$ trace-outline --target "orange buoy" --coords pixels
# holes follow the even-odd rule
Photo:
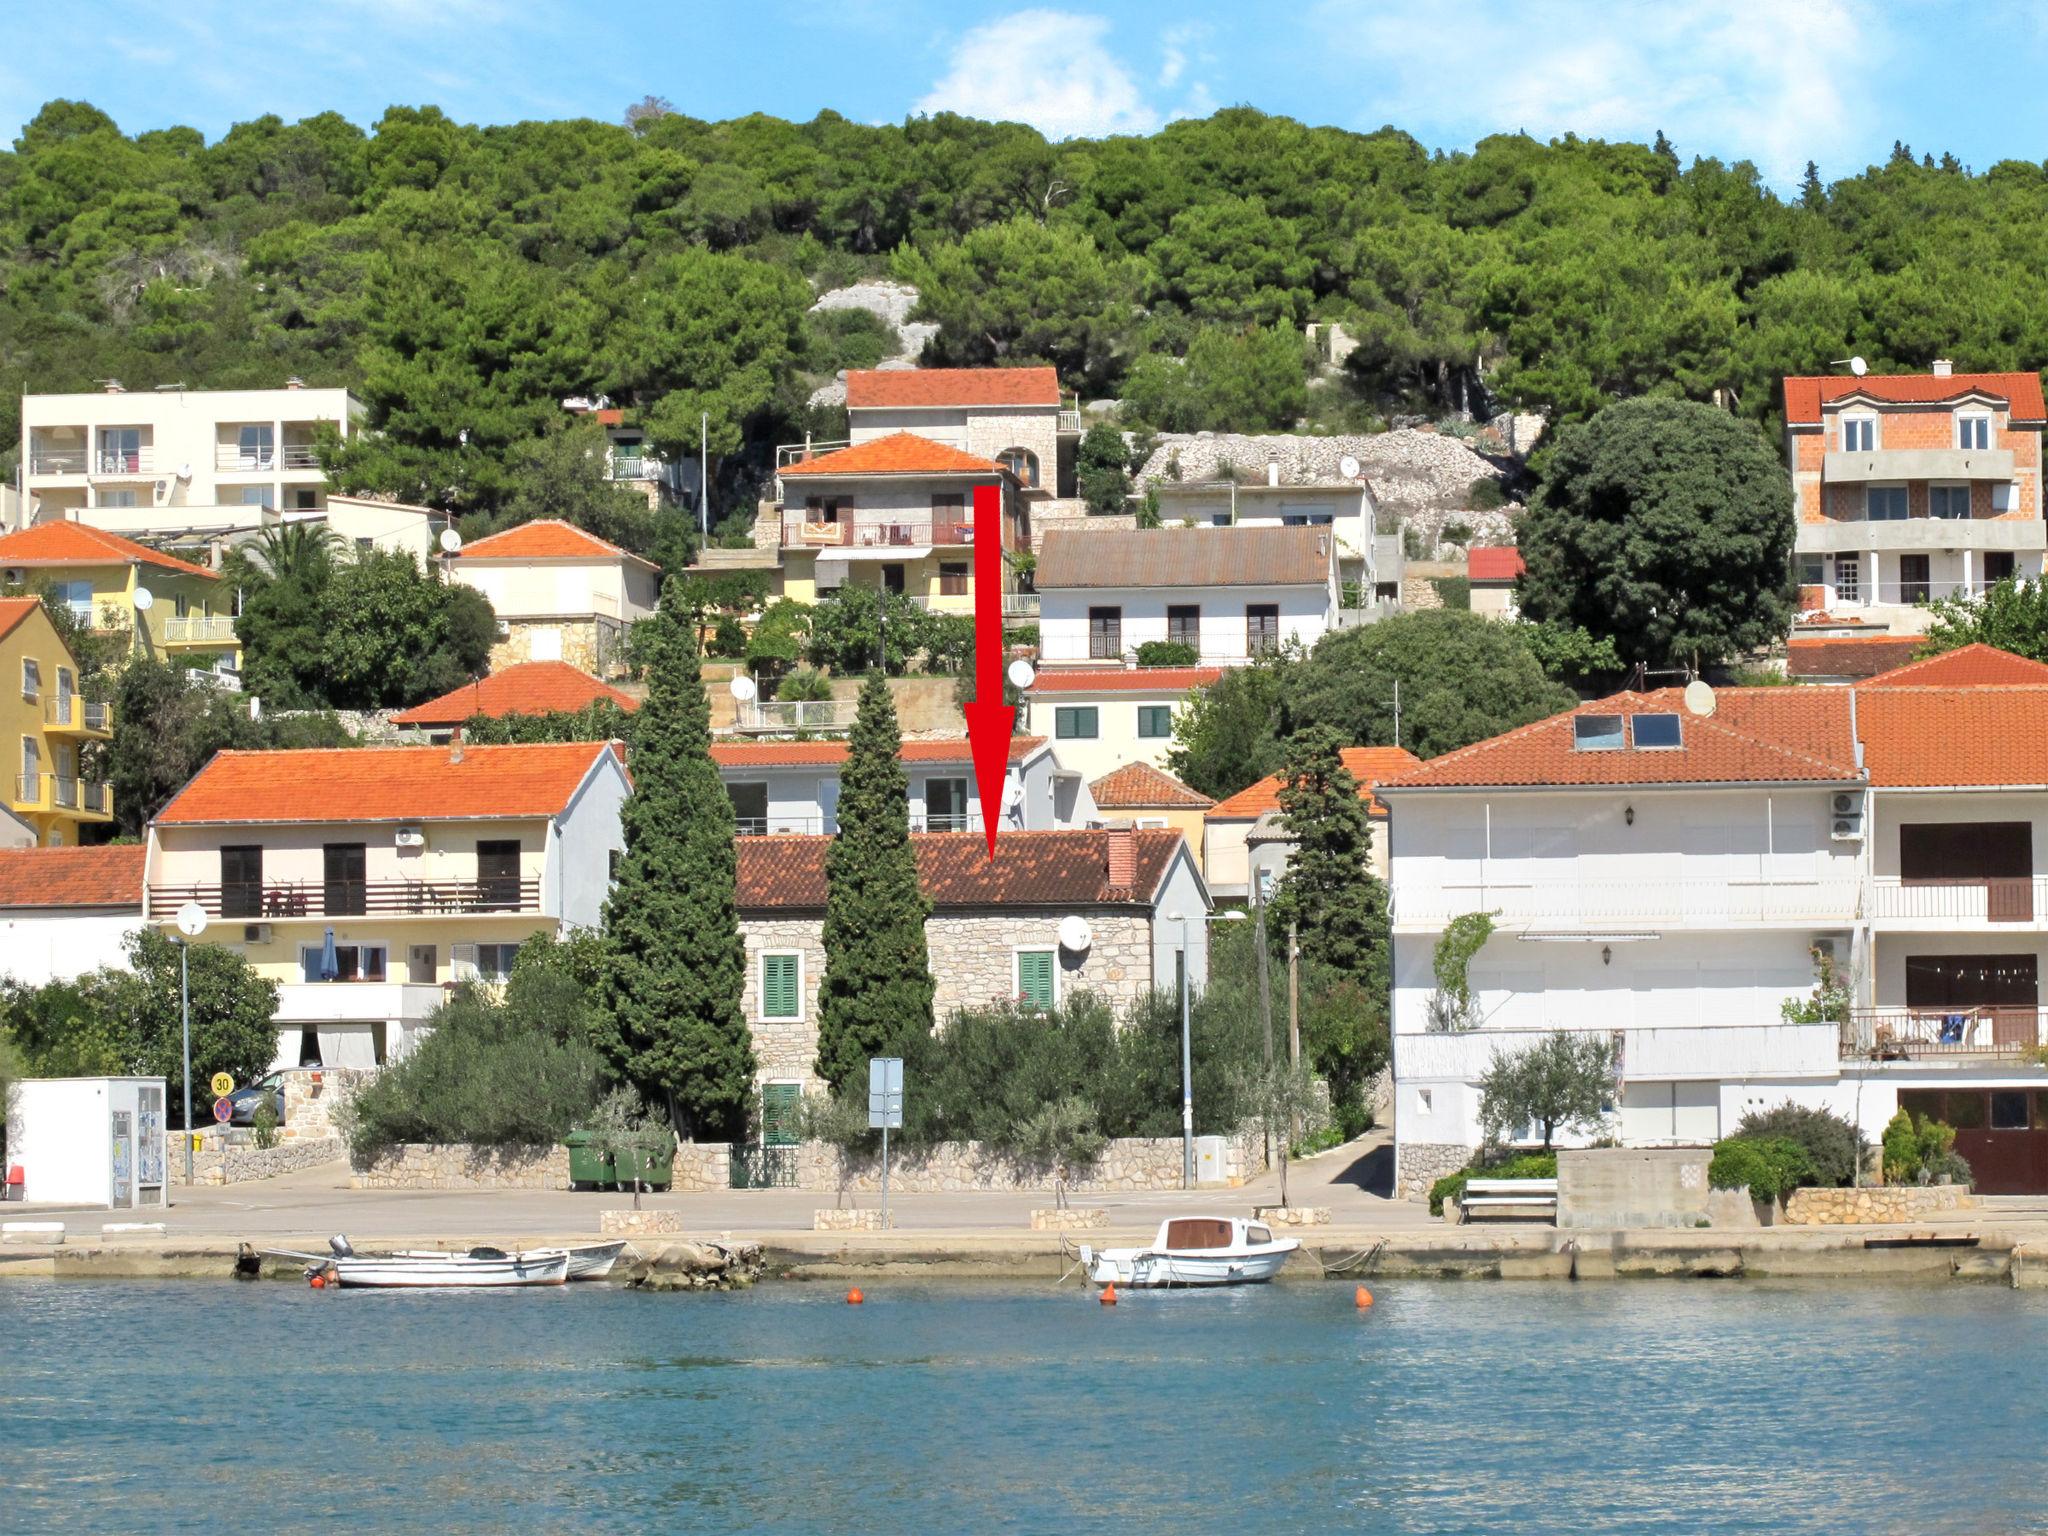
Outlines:
[[[1116,1305],[1119,1299],[1113,1282],[1106,1285],[1098,1297],[1100,1304],[1107,1306]]]
[[[861,1305],[864,1301],[864,1295],[857,1286],[849,1290],[846,1297],[847,1305]]]
[[[1373,1305],[1374,1299],[1369,1290],[1363,1284],[1356,1286],[1355,1295],[1355,1306],[1360,1309],[1366,1309]]]
[[[323,1289],[327,1283],[323,1273],[316,1272],[309,1276],[309,1284],[312,1289]]]

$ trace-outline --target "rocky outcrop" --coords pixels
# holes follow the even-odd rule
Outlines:
[[[1455,436],[1418,428],[1367,435],[1259,435],[1207,433],[1163,435],[1139,473],[1139,482],[1169,480],[1191,483],[1220,478],[1225,466],[1249,482],[1264,482],[1269,464],[1278,464],[1282,484],[1316,484],[1341,480],[1343,459],[1355,458],[1381,509],[1407,520],[1425,513],[1459,513],[1470,524],[1474,515],[1465,512],[1474,480],[1506,478],[1506,469]]]
[[[905,369],[915,367],[926,343],[939,332],[938,325],[928,322],[912,322],[909,318],[920,297],[914,285],[888,280],[875,280],[855,284],[823,293],[812,306],[812,312],[858,309],[874,314],[894,329],[898,338],[898,350],[879,364],[882,369]],[[813,406],[844,406],[846,398],[844,374],[813,392],[808,401]]]
[[[759,1277],[763,1268],[762,1250],[756,1243],[702,1240],[670,1243],[635,1253],[630,1261],[614,1271],[614,1278],[622,1278],[632,1288],[653,1291],[732,1290],[751,1286]]]

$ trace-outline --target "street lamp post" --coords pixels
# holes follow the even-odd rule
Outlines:
[[[1187,943],[1189,918],[1179,911],[1165,913],[1168,920],[1179,924],[1181,942],[1178,947],[1182,1084],[1182,1118],[1184,1163],[1183,1188],[1192,1189],[1195,1182],[1194,1171],[1190,1012],[1191,977],[1189,972]],[[1245,920],[1247,914],[1235,909],[1211,914],[1198,914],[1191,921],[1201,922]]]
[[[184,1110],[185,1179],[188,1188],[192,1185],[194,1158],[193,1144],[189,980],[189,942],[203,933],[207,922],[206,912],[197,901],[188,901],[179,908],[175,919],[181,936],[174,940],[180,949],[181,965],[181,1009]]]

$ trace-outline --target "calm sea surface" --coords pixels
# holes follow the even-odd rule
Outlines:
[[[316,1293],[295,1284],[0,1282],[0,1528],[10,1531],[281,1531],[321,1522],[353,1534],[470,1530],[876,1531],[1361,1532],[2048,1532],[2048,1295],[1972,1286],[1846,1289],[1748,1283],[1384,1283],[1361,1316],[1347,1284],[1302,1284],[1214,1294],[1129,1295],[1112,1310],[1071,1288],[876,1283],[859,1309],[826,1285],[774,1284],[733,1296],[645,1296],[605,1286],[471,1294]]]

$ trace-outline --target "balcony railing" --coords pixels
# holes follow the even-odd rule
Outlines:
[[[156,459],[153,448],[146,446],[135,450],[100,449],[93,454],[89,472],[95,478],[128,478],[154,474]]]
[[[235,618],[223,616],[169,618],[161,621],[161,638],[164,645],[214,645],[235,643],[237,638]]]
[[[778,473],[789,465],[803,462],[851,446],[850,439],[820,440],[778,445],[776,451],[776,468]]]
[[[14,797],[9,808],[22,813],[66,814],[95,819],[111,818],[112,797],[108,786],[100,782],[48,772],[17,775],[13,782]]]
[[[764,732],[841,731],[850,729],[856,713],[856,701],[831,699],[815,701],[751,701],[738,705],[736,725],[739,730]]]
[[[197,902],[209,916],[244,919],[386,915],[424,915],[502,913],[540,913],[540,878],[486,878],[466,880],[243,882],[150,885],[151,909],[168,914],[188,901]]]
[[[2048,879],[2037,877],[1908,882],[1896,877],[1878,877],[1870,882],[1864,914],[1874,920],[1919,920],[1963,924],[2033,923],[2048,915]]]
[[[1624,1081],[1832,1078],[1839,1070],[1837,1026],[1831,1023],[1791,1024],[1774,1018],[1751,1022],[1691,1025],[1629,1025],[1607,1028],[1584,1025],[1482,1027],[1446,1033],[1401,1031],[1397,1041],[1403,1072],[1418,1077],[1479,1077],[1498,1056],[1515,1056],[1558,1034],[1574,1034],[1612,1041],[1619,1047],[1618,1072]]]
[[[738,816],[734,819],[738,836],[794,835],[813,835],[836,830],[822,815],[778,815],[767,816]]]
[[[912,548],[924,546],[967,546],[973,544],[973,528],[964,510],[958,517],[902,521],[869,521],[849,518],[836,521],[808,521],[800,515],[783,517],[780,530],[782,546],[805,548]]]
[[[33,474],[83,474],[88,467],[89,451],[83,447],[58,449],[31,446],[29,472]]]
[[[984,829],[983,819],[978,811],[925,813],[912,812],[910,818],[911,830],[921,832],[956,832],[979,831]]]
[[[45,701],[44,719],[47,730],[99,733],[111,732],[112,727],[111,705],[101,702],[89,702],[77,694],[54,696]]]
[[[1853,1011],[1848,1021],[1840,1026],[1842,1060],[1903,1061],[1955,1057],[2015,1058],[2048,1043],[2048,1012],[2031,1006],[1981,1005],[1925,1008],[1895,1006]]]
[[[1858,905],[1856,880],[1849,878],[1797,880],[1731,879],[1657,879],[1647,876],[1633,880],[1514,880],[1398,886],[1393,897],[1393,919],[1406,923],[1445,921],[1465,913],[1492,912],[1505,923],[1626,926],[1665,923],[1707,925],[1783,922],[1845,923],[1854,919]]]
[[[1064,434],[1079,434],[1082,429],[1081,413],[1077,410],[1061,410],[1058,414],[1057,431]]]
[[[219,471],[234,473],[257,473],[284,470],[308,470],[321,468],[318,449],[313,444],[287,443],[280,447],[244,448],[236,444],[216,444],[215,468]]]
[[[1040,613],[1040,597],[1038,593],[1006,592],[1003,596],[1002,610],[1005,618],[1025,618],[1036,619]]]

